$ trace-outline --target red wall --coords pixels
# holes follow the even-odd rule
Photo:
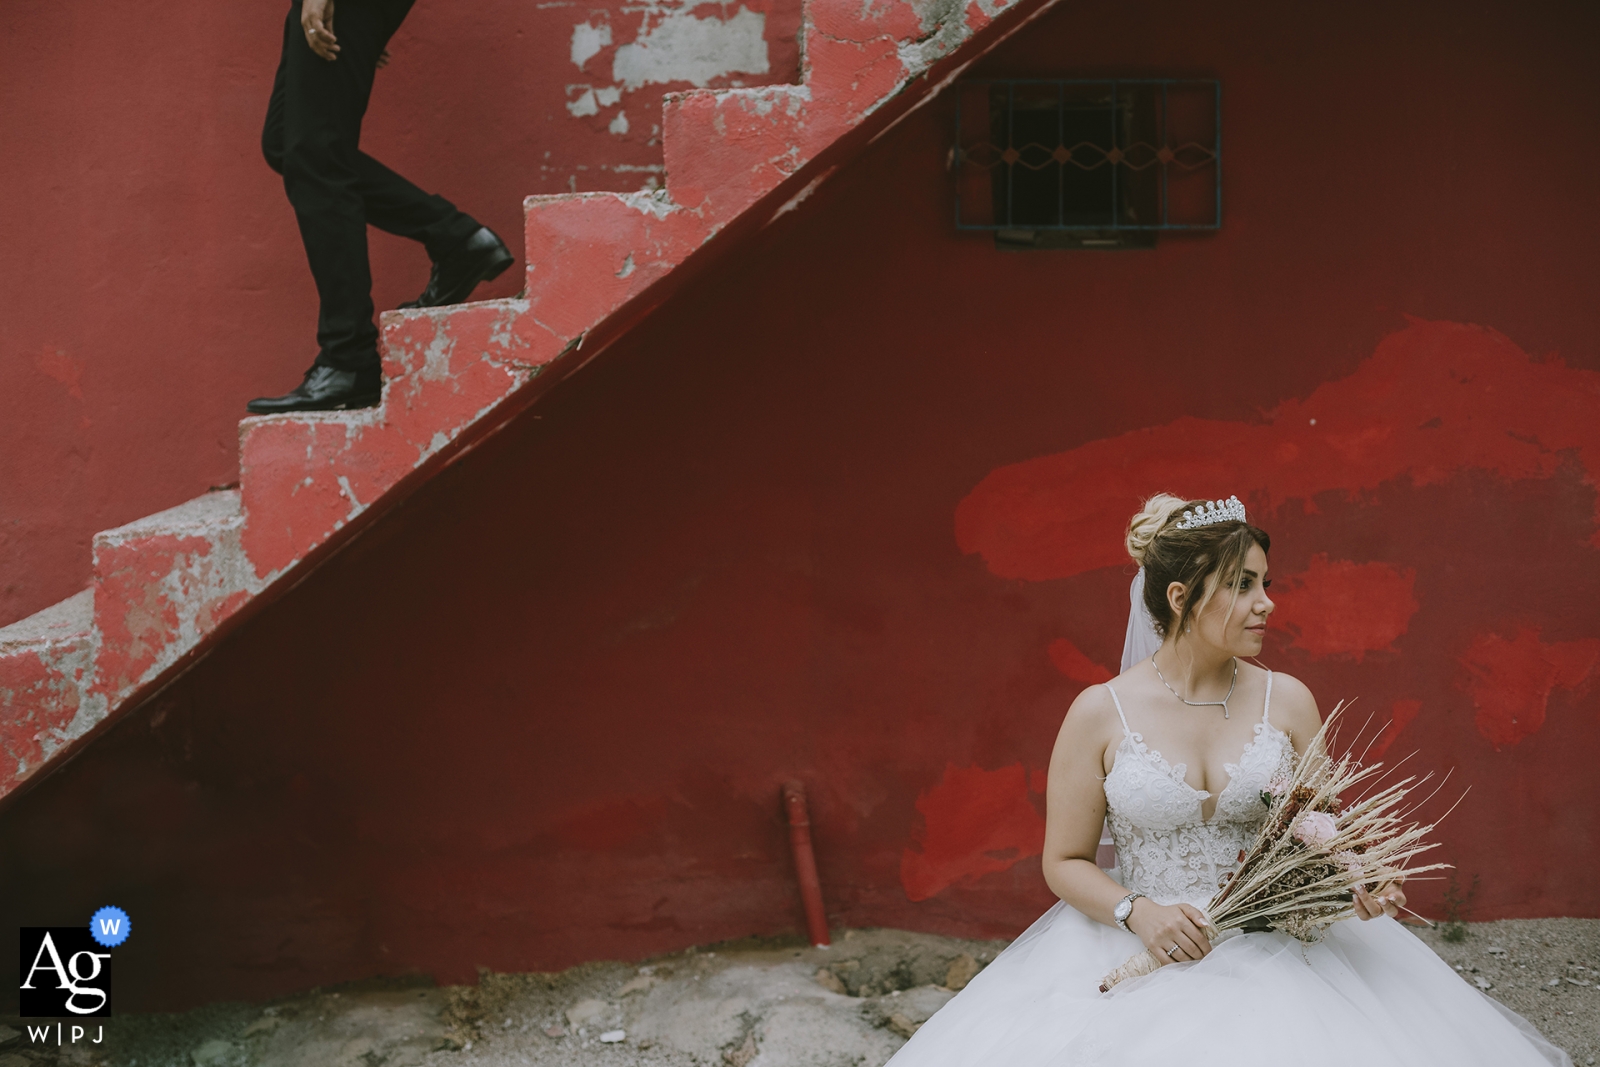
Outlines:
[[[8,0],[0,9],[0,281],[9,310],[0,321],[0,536],[0,626],[72,595],[88,583],[91,535],[237,481],[237,422],[248,399],[290,389],[315,355],[316,298],[291,209],[259,150],[260,128],[280,50],[287,0],[173,6],[121,0]],[[612,66],[619,50],[646,37],[661,77],[683,72],[711,85],[780,83],[797,79],[799,0],[741,0],[730,4],[669,2],[643,9],[614,0],[572,6],[493,0],[470,4],[420,0],[390,47],[395,59],[379,76],[363,136],[368,151],[496,229],[521,257],[521,198],[567,190],[633,190],[660,178],[660,96],[693,83],[683,79],[617,87]],[[694,16],[708,25],[752,17],[763,16],[768,72],[705,77],[717,64],[687,69],[691,50],[661,24]],[[428,276],[427,258],[418,245],[372,231],[375,300],[381,310],[416,296]],[[577,24],[608,29],[612,42],[574,66],[573,39]],[[577,116],[585,87],[619,89],[616,102]],[[523,284],[519,269],[480,289],[479,296],[512,296]]]
[[[1131,573],[1116,551],[1119,525],[1150,490],[1241,495],[1272,534],[1281,614],[1263,662],[1306,679],[1325,706],[1356,696],[1388,750],[1471,790],[1440,831],[1442,857],[1478,886],[1468,918],[1596,914],[1600,643],[1596,470],[1600,470],[1595,257],[1595,24],[1587,9],[1342,8],[1290,27],[1266,4],[1219,19],[1176,2],[1139,12],[1109,4],[1063,7],[986,64],[985,74],[1174,73],[1222,78],[1227,188],[1223,231],[1144,252],[1008,253],[950,229],[949,101],[924,108],[791,214],[243,628],[187,676],[0,814],[0,928],[73,921],[113,901],[140,923],[117,965],[128,1008],[267,994],[380,972],[541,969],[801,926],[777,795],[785,777],[809,783],[824,891],[833,922],[1009,936],[1050,903],[1038,871],[1044,765],[1062,714],[1079,688],[1116,665]],[[1440,914],[1442,882],[1416,886],[1418,910]]]

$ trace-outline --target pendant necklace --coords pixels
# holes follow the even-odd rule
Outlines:
[[[1163,685],[1176,697],[1185,704],[1191,706],[1222,706],[1225,719],[1229,718],[1227,703],[1236,687],[1238,668],[1237,657],[1233,657],[1233,675],[1229,690],[1221,701],[1192,701],[1182,697],[1167,681],[1156,663],[1154,653],[1150,658],[1152,665]]]

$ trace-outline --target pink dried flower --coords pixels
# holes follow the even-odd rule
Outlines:
[[[1289,789],[1289,777],[1281,771],[1271,776],[1265,788],[1275,798],[1281,798]]]
[[[1296,819],[1293,828],[1293,837],[1308,846],[1319,847],[1332,840],[1338,833],[1337,823],[1331,815],[1317,811],[1305,812]]]

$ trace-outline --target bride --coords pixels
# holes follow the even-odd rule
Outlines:
[[[1050,761],[1043,873],[1058,901],[920,1029],[890,1061],[896,1067],[989,1067],[1321,1064],[1356,1067],[1571,1065],[1571,1059],[1517,1015],[1469,985],[1395,919],[1407,898],[1398,882],[1356,894],[1355,919],[1338,922],[1314,945],[1278,932],[1240,934],[1211,944],[1202,933],[1204,907],[1264,819],[1263,790],[1305,747],[1321,723],[1315,700],[1302,682],[1245,661],[1259,654],[1270,615],[1269,535],[1249,523],[1240,502],[1185,501],[1163,493],[1151,499],[1129,525],[1126,547],[1141,569],[1136,580],[1122,675],[1081,693],[1067,712]],[[1143,947],[1164,963],[1156,972],[1099,992],[1101,978]],[[1103,821],[1116,845],[1117,866],[1108,876],[1094,862]]]

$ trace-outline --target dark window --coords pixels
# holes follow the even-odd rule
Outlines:
[[[1214,81],[983,80],[963,83],[958,90],[957,143],[952,159],[958,186],[957,223],[959,228],[994,230],[1000,244],[1021,247],[1074,246],[1149,246],[1158,231],[1216,229],[1220,224],[1220,86]]]

